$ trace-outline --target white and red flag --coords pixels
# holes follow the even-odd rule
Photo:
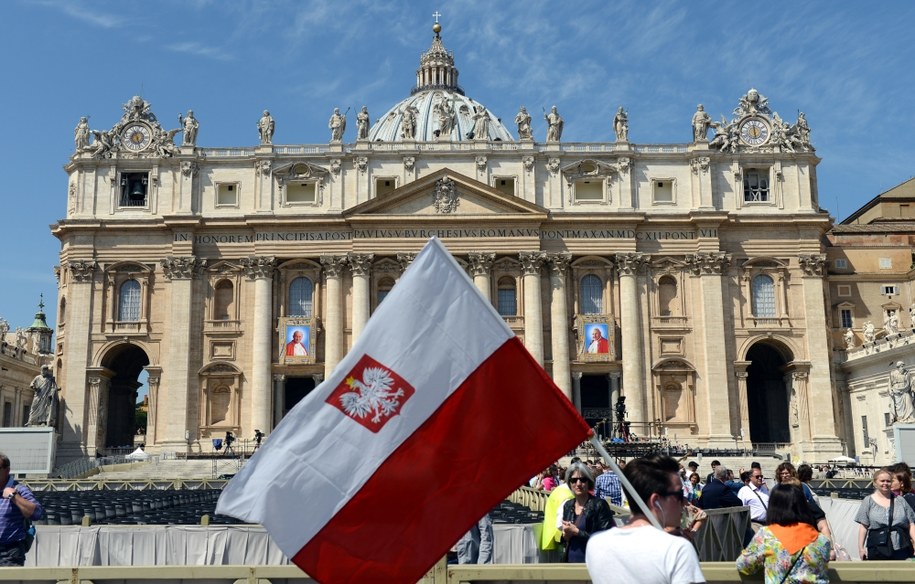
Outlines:
[[[323,584],[354,582],[416,583],[480,517],[540,470],[585,440],[589,427],[438,240],[431,239],[369,321],[355,345],[329,377],[289,412],[259,451],[229,483],[218,501],[217,512],[264,525],[278,546],[305,572]]]

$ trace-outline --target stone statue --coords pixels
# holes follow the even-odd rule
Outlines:
[[[183,146],[195,146],[199,127],[199,123],[195,118],[192,110],[188,110],[186,117],[182,117],[179,113],[178,119],[183,128]]]
[[[518,135],[520,140],[531,140],[532,138],[531,117],[524,106],[521,106],[519,111],[515,119],[518,129]]]
[[[474,123],[470,138],[477,140],[489,140],[489,134],[488,129],[491,118],[489,114],[483,106],[474,106],[475,111],[473,115]]]
[[[442,98],[440,102],[433,108],[437,114],[439,129],[436,137],[442,139],[450,139],[453,126],[454,116],[453,104],[449,100]]]
[[[884,326],[886,336],[894,335],[898,335],[898,318],[897,314],[895,310],[890,310],[886,312],[884,319]]]
[[[56,427],[58,402],[58,395],[59,389],[48,365],[42,365],[41,374],[35,377],[29,386],[35,391],[26,426],[43,426]]]
[[[94,157],[101,158],[109,155],[114,143],[114,133],[110,131],[104,131],[90,130],[95,139],[91,149],[92,154]]]
[[[549,114],[544,113],[544,117],[548,124],[548,128],[546,136],[546,142],[556,142],[560,141],[563,129],[564,121],[558,113],[557,106],[553,105]]]
[[[403,138],[409,140],[415,140],[416,124],[416,117],[417,111],[414,106],[407,106],[403,112],[403,118],[401,124],[401,133]]]
[[[613,122],[614,129],[616,136],[616,141],[623,142],[628,142],[628,132],[629,128],[628,121],[628,114],[621,105],[618,109]]]
[[[704,106],[700,103],[697,107],[697,110],[694,114],[691,121],[693,130],[693,136],[694,142],[707,142],[708,129],[712,123],[712,120],[708,113],[704,111]]]
[[[265,110],[257,125],[259,133],[261,145],[268,145],[272,144],[272,139],[274,134],[275,126],[274,120],[271,116],[269,110]]]
[[[867,321],[864,326],[863,333],[865,342],[870,343],[874,343],[876,336],[875,329],[875,325],[871,321]]]
[[[367,106],[363,106],[361,110],[356,116],[357,130],[357,139],[362,140],[367,139],[370,125],[370,118],[367,110]]]
[[[855,338],[854,333],[851,328],[848,328],[844,334],[844,338],[846,346],[846,350],[854,348],[855,344]]]
[[[341,142],[346,126],[346,119],[345,114],[341,114],[338,108],[334,108],[333,113],[328,122],[328,127],[331,131],[331,142]]]
[[[902,361],[897,361],[890,373],[889,384],[891,403],[891,425],[898,422],[903,423],[915,422],[915,401],[914,403],[909,375]]]
[[[810,131],[804,112],[799,112],[797,121],[796,122],[792,129],[797,145],[808,150],[810,147]]]
[[[89,148],[89,144],[90,128],[88,122],[88,117],[84,116],[80,118],[80,120],[74,131],[74,139],[77,153]]]

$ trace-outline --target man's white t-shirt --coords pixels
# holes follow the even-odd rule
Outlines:
[[[649,525],[632,528],[614,528],[595,534],[589,539],[586,550],[586,563],[589,574],[594,584],[614,584],[627,583],[650,584],[685,584],[702,583],[706,581],[702,573],[697,553],[691,543],[682,537],[674,536]]]

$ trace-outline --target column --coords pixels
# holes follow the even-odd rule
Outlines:
[[[524,323],[525,337],[524,342],[527,349],[539,364],[543,365],[543,331],[540,268],[545,258],[544,253],[539,252],[520,252],[519,256],[522,266],[524,290]]]
[[[274,407],[273,418],[274,422],[272,426],[273,428],[281,421],[284,416],[285,402],[285,375],[279,374],[273,374],[274,390]]]
[[[191,343],[192,329],[191,315],[194,308],[193,278],[202,268],[205,262],[193,256],[166,257],[161,262],[164,275],[169,282],[169,313],[166,340],[165,359],[161,384],[165,391],[159,403],[164,406],[160,416],[160,442],[164,447],[184,451],[190,446],[185,434],[190,431],[192,440],[197,438],[198,421],[197,408],[199,399],[197,382],[190,379],[197,374],[191,363],[192,350]]]
[[[87,393],[85,422],[86,446],[86,452],[93,456],[105,447],[107,428],[106,430],[107,406],[107,397],[110,379],[110,372],[101,368],[93,368],[87,372]]]
[[[552,371],[553,380],[571,401],[569,329],[568,302],[567,298],[566,277],[568,268],[571,261],[571,254],[566,251],[547,254],[550,272],[551,298],[551,342],[553,366]]]
[[[58,382],[62,388],[60,410],[59,416],[67,418],[62,427],[62,445],[57,455],[63,460],[72,460],[84,456],[94,456],[94,441],[90,442],[85,420],[88,395],[86,363],[91,362],[90,349],[90,336],[92,332],[92,316],[94,312],[93,282],[97,264],[92,260],[76,260],[67,262],[65,268],[69,273],[66,281],[67,291],[67,317],[64,371],[58,373]]]
[[[705,425],[708,435],[708,446],[727,448],[734,445],[734,435],[738,434],[741,427],[734,386],[728,374],[727,353],[727,335],[724,318],[723,274],[730,264],[731,256],[721,251],[687,256],[686,260],[693,274],[699,278],[701,300],[697,316],[703,324],[701,342],[704,349],[701,379],[704,384],[706,398]]]
[[[572,401],[574,406],[577,411],[581,412],[581,380],[584,373],[577,371],[571,374],[572,384]]]
[[[751,443],[750,435],[747,380],[748,378],[748,367],[753,363],[750,361],[734,361],[734,369],[737,380],[737,396],[739,425],[737,434],[739,435],[744,443]]]
[[[324,349],[325,361],[325,375],[329,376],[344,355],[343,343],[344,331],[342,284],[342,277],[346,262],[346,256],[325,255],[320,257],[320,261],[324,269],[326,298],[325,326],[325,345]]]
[[[275,333],[273,314],[273,279],[276,263],[275,257],[259,256],[252,256],[245,259],[243,266],[246,276],[254,282],[254,314],[252,332],[252,365],[250,401],[251,409],[250,427],[241,430],[247,434],[252,434],[254,429],[259,429],[267,435],[272,431],[272,386],[273,340]]]
[[[495,253],[489,252],[469,252],[468,257],[471,267],[471,272],[475,286],[478,288],[485,298],[491,302],[491,269],[495,259]]]
[[[147,415],[146,446],[154,446],[158,435],[156,427],[158,417],[158,409],[160,401],[158,396],[162,369],[158,367],[152,367],[148,366],[143,368],[147,371],[148,406]]]
[[[622,394],[627,397],[627,409],[634,432],[640,435],[647,434],[647,397],[643,366],[640,293],[638,279],[638,273],[646,262],[646,257],[640,253],[617,254],[616,259],[620,282],[620,324],[622,351]]]
[[[832,358],[826,326],[828,321],[824,299],[825,295],[823,279],[825,275],[826,257],[820,254],[798,256],[799,262],[803,275],[801,279],[803,292],[804,320],[807,324],[806,340],[810,367],[807,379],[807,401],[817,406],[817,415],[809,417],[809,430],[803,433],[810,436],[810,443],[802,444],[805,458],[809,460],[827,460],[842,454],[841,443],[836,435],[835,402],[830,372],[830,366]]]
[[[613,413],[612,421],[615,422],[615,406],[620,396],[620,372],[616,371],[608,373],[608,377],[610,386],[610,407]]]
[[[353,282],[352,332],[352,341],[354,345],[370,317],[370,280],[371,268],[374,257],[373,253],[350,253],[347,257],[352,272]]]

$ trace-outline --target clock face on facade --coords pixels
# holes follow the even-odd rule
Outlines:
[[[752,146],[758,146],[766,142],[769,137],[769,127],[765,122],[757,118],[751,118],[743,123],[740,127],[739,134],[742,141],[746,144]]]
[[[124,129],[121,134],[121,141],[124,147],[131,151],[138,152],[148,147],[151,143],[152,133],[150,129],[144,124],[131,124]]]

